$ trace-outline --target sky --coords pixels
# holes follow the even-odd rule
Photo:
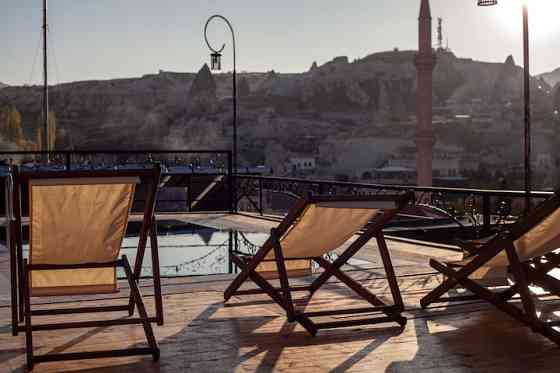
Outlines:
[[[420,0],[133,0],[49,0],[50,46],[50,83],[86,80],[133,77],[156,73],[160,70],[197,72],[209,59],[209,53],[204,41],[203,27],[208,17],[216,13],[226,16],[235,27],[238,55],[238,71],[304,72],[316,61],[321,64],[343,54],[351,60],[363,57],[374,52],[393,49],[417,49],[417,21]],[[560,12],[560,0],[499,0],[500,4],[494,7],[477,7],[476,0],[431,0],[435,42],[436,17],[444,18],[444,38],[457,56],[486,61],[503,62],[510,53],[518,64],[522,64],[522,34],[521,1],[530,2],[532,74],[541,73],[560,67],[560,23],[556,18]],[[34,84],[41,82],[41,30],[42,0],[3,0],[0,15],[0,81],[11,85]],[[231,38],[225,25],[216,20],[209,25],[209,39],[216,45],[227,43],[223,59],[224,70],[231,69]]]

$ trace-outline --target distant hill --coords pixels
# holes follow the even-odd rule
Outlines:
[[[322,164],[343,172],[376,166],[401,146],[414,144],[415,130],[416,88],[415,51],[394,50],[372,54],[353,61],[342,55],[324,64],[311,63],[309,70],[301,73],[261,72],[239,72],[239,144],[244,161],[251,164],[266,164],[278,168],[289,154],[314,154]],[[228,149],[231,143],[231,73],[212,74],[206,65],[197,73],[161,72],[137,78],[75,82],[52,86],[50,90],[50,109],[56,113],[57,126],[56,147],[60,149],[108,149],[159,148],[182,149]],[[470,146],[473,155],[485,149],[497,150],[496,140],[504,142],[500,149],[512,152],[511,142],[507,141],[511,128],[508,123],[522,123],[522,70],[510,56],[502,63],[490,63],[457,57],[449,51],[438,51],[434,77],[434,112],[437,123],[449,123],[436,128],[437,140],[451,145]],[[42,90],[40,86],[9,87],[0,90],[0,105],[13,104],[21,114],[25,138],[35,141],[41,115]],[[560,107],[560,91],[533,77],[531,81],[536,121],[550,114],[552,107]],[[462,122],[455,122],[455,116],[465,117],[480,116],[484,125],[510,129],[506,136],[477,138],[479,122],[464,126],[471,137],[465,137],[458,129]]]
[[[552,86],[554,86],[558,83],[560,83],[560,68],[558,68],[553,71],[539,75],[539,77],[543,78],[546,82]]]
[[[0,89],[7,87],[9,86],[1,82],[0,83]]]

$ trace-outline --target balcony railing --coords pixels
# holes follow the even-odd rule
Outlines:
[[[308,193],[319,194],[369,194],[415,192],[415,201],[396,223],[398,228],[413,237],[425,231],[460,230],[460,237],[473,238],[485,236],[503,227],[524,213],[525,192],[519,191],[405,186],[291,178],[233,173],[231,152],[223,150],[202,150],[192,151],[164,150],[131,150],[27,152],[0,152],[0,159],[4,159],[4,171],[8,171],[10,163],[17,163],[28,169],[70,170],[75,169],[114,169],[143,166],[155,161],[160,162],[163,170],[162,189],[158,201],[158,211],[180,213],[198,211],[208,211],[251,212],[260,215],[284,215],[295,199]],[[553,192],[531,192],[531,198],[534,205],[550,196]],[[49,163],[45,163],[46,155],[50,156]],[[441,234],[433,235],[437,239]]]
[[[433,226],[437,221],[447,223],[448,228],[454,225],[462,231],[465,238],[473,238],[485,236],[513,221],[524,213],[524,201],[527,194],[523,191],[472,189],[388,185],[291,178],[243,175],[236,175],[236,180],[238,193],[236,199],[240,211],[252,212],[261,215],[273,214],[280,215],[286,213],[293,199],[308,193],[319,194],[370,194],[414,192],[415,198],[414,204],[409,211],[416,216],[416,222],[412,222],[413,228]],[[536,204],[552,195],[552,192],[531,192],[532,204]],[[410,227],[411,221],[405,222],[406,218],[400,222]]]
[[[0,160],[4,161],[0,168],[0,174],[8,175],[11,164],[17,164],[26,170],[47,170],[58,171],[62,170],[119,169],[145,167],[155,162],[160,162],[162,169],[162,189],[158,196],[157,212],[227,211],[234,212],[234,184],[231,176],[233,173],[231,152],[226,150],[183,150],[151,149],[149,150],[95,150],[35,152],[22,151],[0,152]],[[141,206],[143,201],[135,199],[135,205]],[[1,198],[0,205],[5,201]]]

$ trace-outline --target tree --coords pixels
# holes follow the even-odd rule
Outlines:
[[[22,120],[21,115],[17,109],[13,106],[7,106],[0,110],[0,134],[8,141],[13,143],[17,145],[24,141],[22,126]]]
[[[37,150],[41,150],[43,142],[43,131],[42,127],[38,126],[36,130],[36,138]]]
[[[57,129],[57,124],[56,115],[53,111],[49,112],[48,123],[47,128],[48,126],[48,138],[49,140],[48,149],[43,149],[43,141],[44,131],[42,123],[37,127],[36,134],[38,148],[42,150],[54,150],[55,145],[56,141]]]
[[[54,150],[56,141],[57,131],[57,123],[56,114],[52,111],[49,113],[48,122],[49,145],[49,150]]]

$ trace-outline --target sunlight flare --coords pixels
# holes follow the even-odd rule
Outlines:
[[[556,0],[501,0],[497,8],[498,16],[511,32],[520,32],[522,23],[522,8],[523,4],[527,4],[529,11],[530,26],[532,37],[539,39],[545,39],[551,37],[556,31],[560,30],[560,24],[557,17],[560,12],[560,1]]]

